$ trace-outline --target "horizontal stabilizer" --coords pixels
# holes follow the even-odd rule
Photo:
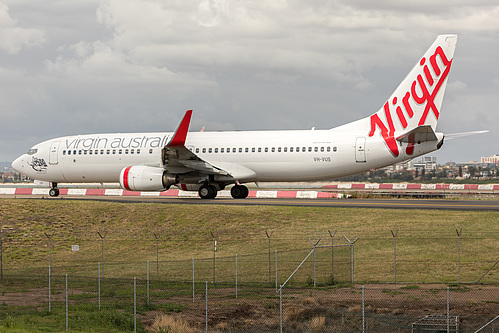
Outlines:
[[[438,141],[437,137],[434,131],[430,125],[423,125],[417,127],[410,131],[396,138],[397,141],[407,143],[416,143],[432,141]]]
[[[445,139],[448,140],[456,138],[458,138],[473,135],[477,134],[481,134],[489,132],[489,130],[480,130],[478,131],[463,132],[457,133],[445,134]]]

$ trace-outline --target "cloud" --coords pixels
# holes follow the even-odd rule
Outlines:
[[[29,48],[41,45],[45,42],[45,35],[43,31],[36,29],[19,27],[16,20],[10,16],[8,6],[3,3],[0,3],[0,48],[7,52],[9,54],[17,54],[24,48]]]

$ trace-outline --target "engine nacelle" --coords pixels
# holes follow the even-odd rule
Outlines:
[[[138,165],[140,166],[130,166],[125,168],[121,171],[119,181],[122,188],[126,190],[135,191],[161,191],[169,189],[170,186],[178,183],[178,176],[169,174],[162,168]]]

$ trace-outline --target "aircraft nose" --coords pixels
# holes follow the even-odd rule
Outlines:
[[[12,168],[17,171],[21,173],[23,172],[24,164],[24,159],[25,161],[24,155],[23,155],[19,157],[12,162]]]

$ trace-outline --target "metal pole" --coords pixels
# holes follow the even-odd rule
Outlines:
[[[3,279],[3,230],[1,230],[0,233],[1,233],[0,238],[0,279]]]
[[[213,240],[213,284],[215,281],[215,270],[216,264],[215,260],[216,244],[216,239],[212,231],[209,232],[211,233]]]
[[[354,259],[353,246],[357,240],[358,240],[360,236],[357,237],[353,242],[349,240],[346,236],[345,234],[344,237],[350,244],[351,248],[351,283],[355,282],[354,281]]]
[[[101,264],[102,263],[98,262],[98,308],[100,311],[101,307]]]
[[[275,281],[276,293],[278,289],[278,276],[277,255],[277,250],[275,250]]]
[[[51,312],[51,267],[49,264],[49,277],[48,281],[49,283],[48,294],[49,292],[48,299],[48,311]]]
[[[205,328],[205,332],[207,333],[208,331],[208,283],[206,280],[205,285],[206,306],[205,315],[205,324],[206,322]]]
[[[193,290],[193,304],[195,301],[195,271],[194,258],[192,258],[192,274]]]
[[[134,277],[134,332],[136,332],[136,304],[137,306],[136,299],[136,277]]]
[[[283,331],[283,319],[282,302],[282,285],[281,285],[279,290],[280,296],[280,333],[284,332]]]
[[[397,269],[396,260],[396,240],[398,232],[398,228],[394,234],[393,230],[390,230],[393,237],[394,243],[394,283],[396,284],[397,278],[396,280],[397,274],[397,272],[396,267]]]
[[[68,299],[68,274],[66,274],[65,277],[66,296],[66,331],[68,331]]]
[[[458,238],[458,285],[460,285],[461,271],[461,249],[461,241],[462,227],[458,232],[457,228],[456,231]]]
[[[447,333],[451,332],[450,331],[450,319],[449,312],[450,312],[449,305],[449,287],[447,287]]]
[[[238,256],[236,253],[235,257],[235,261],[236,267],[235,265],[236,271],[235,288],[235,297],[237,300],[238,294]]]
[[[147,305],[149,305],[149,261],[147,261]]]
[[[159,280],[159,242],[158,237],[155,233],[154,231],[153,234],[155,236],[156,240],[157,260],[156,259],[157,266],[156,264],[157,268],[157,280]]]
[[[321,238],[315,243],[312,242],[309,237],[309,242],[313,245],[314,257],[314,289],[316,286],[316,247],[319,242],[320,242]]]
[[[331,260],[332,258],[331,265],[331,282],[334,283],[334,236],[335,236],[337,231],[333,232],[335,233],[333,235],[328,229],[328,232],[331,238]]]
[[[106,236],[107,232],[106,232],[102,235],[98,230],[98,235],[100,236],[101,240],[101,247],[102,259],[101,263],[102,273],[102,278],[104,278],[104,237]]]
[[[364,286],[362,286],[362,331],[365,332],[365,293]]]
[[[271,251],[270,253],[271,246],[270,241],[271,243],[271,237],[273,233],[273,232],[269,235],[267,231],[265,229],[265,233],[268,239],[268,269],[269,275],[268,273],[269,279],[269,283],[271,283]]]

